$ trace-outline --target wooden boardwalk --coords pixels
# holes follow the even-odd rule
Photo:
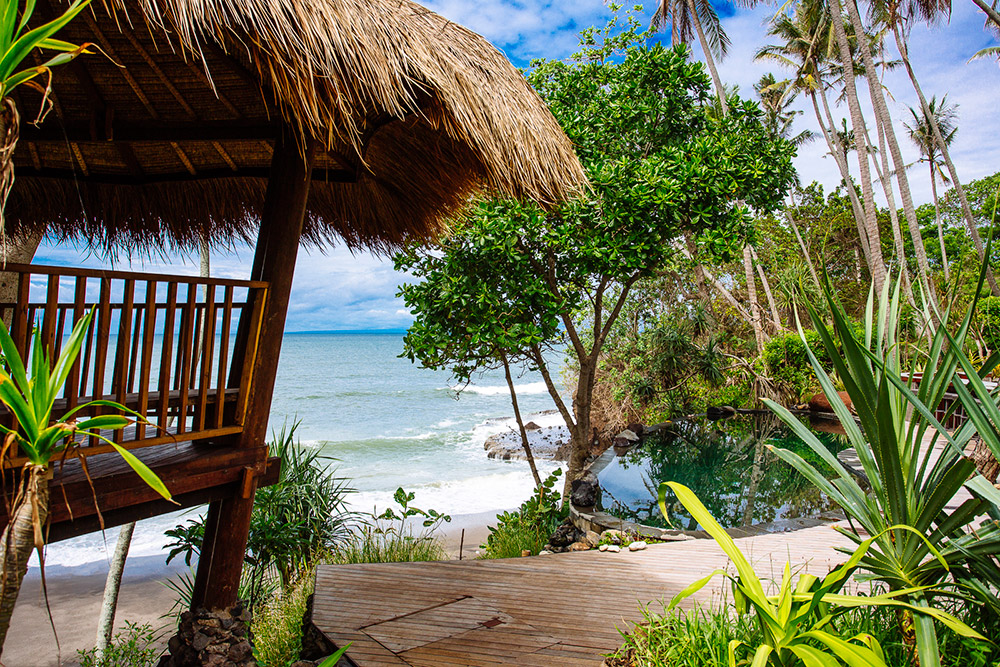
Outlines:
[[[614,554],[592,551],[503,560],[320,566],[317,576],[313,622],[337,647],[352,642],[347,656],[359,667],[390,666],[470,666],[507,664],[531,666],[601,665],[604,655],[621,645],[620,633],[641,618],[640,606],[649,604],[654,611],[690,583],[727,563],[726,557],[713,540],[701,539],[686,542],[652,545],[645,551]],[[763,578],[779,579],[786,560],[819,576],[845,558],[832,548],[851,544],[827,525],[788,533],[764,535],[736,540]],[[720,581],[699,593],[696,600],[706,602],[725,588]]]

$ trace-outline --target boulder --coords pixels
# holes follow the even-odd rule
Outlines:
[[[559,526],[549,538],[548,545],[558,548],[567,547],[573,543],[578,541],[583,535],[571,522],[565,522]]]
[[[716,420],[731,417],[736,414],[736,409],[731,406],[711,406],[707,408],[706,413],[707,417],[712,420]]]
[[[611,529],[609,530],[605,530],[601,535],[602,539],[611,544],[621,545],[624,541],[624,534],[619,530]]]
[[[573,481],[571,485],[570,502],[577,507],[594,507],[599,503],[601,495],[599,483],[597,478],[592,472],[586,472],[583,476]]]
[[[640,438],[636,433],[629,429],[625,429],[613,438],[613,445],[616,447],[627,447],[640,443]]]
[[[644,434],[646,428],[644,424],[636,422],[627,425],[627,430],[631,431],[641,438]]]
[[[581,541],[572,543],[569,547],[569,551],[573,552],[580,551],[586,551],[592,548],[588,543]]]
[[[588,530],[581,541],[588,544],[592,548],[597,547],[601,540],[601,535],[593,531]]]
[[[815,412],[833,413],[833,408],[825,394],[819,393],[812,397],[808,403],[808,410]],[[838,395],[848,409],[853,411],[853,405],[848,392],[840,391]]]
[[[542,427],[533,421],[529,421],[528,423],[524,425],[524,430],[529,431],[540,430]]]

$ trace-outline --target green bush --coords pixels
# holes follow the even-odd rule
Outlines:
[[[160,652],[155,645],[159,637],[150,624],[139,625],[125,620],[125,627],[115,635],[102,656],[98,657],[95,649],[77,651],[77,659],[82,667],[153,667],[157,662]]]
[[[984,341],[989,348],[994,351],[1000,349],[1000,297],[992,296],[988,296],[980,300],[978,304],[976,315]]]
[[[820,388],[808,358],[805,345],[797,332],[791,332],[783,335],[777,335],[766,342],[761,355],[768,375],[775,383],[779,392],[786,397],[796,402],[806,400]],[[819,334],[813,330],[805,330],[805,337],[813,351],[822,351]],[[830,359],[821,353],[819,360],[826,368],[830,365]]]
[[[525,550],[536,556],[553,532],[567,515],[569,509],[561,506],[561,495],[553,488],[562,471],[557,469],[543,481],[542,485],[536,489],[535,493],[515,511],[498,514],[498,524],[489,528],[490,533],[486,543],[482,547],[485,552],[481,557],[486,559],[520,557]]]

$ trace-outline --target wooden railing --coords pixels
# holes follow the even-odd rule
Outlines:
[[[57,358],[77,321],[93,310],[94,315],[81,352],[69,376],[53,414],[54,419],[78,405],[96,399],[114,400],[145,416],[130,427],[101,434],[129,449],[180,441],[208,440],[241,433],[268,283],[260,282],[31,265],[7,265],[3,270],[17,285],[16,301],[0,304],[0,312],[25,363],[30,359],[36,332],[51,358]],[[82,454],[98,454],[113,449],[96,437],[80,443]],[[4,465],[18,465],[24,460],[15,454]],[[0,410],[0,418],[10,427],[13,417]],[[82,414],[98,414],[109,409],[92,407]],[[244,329],[236,336],[241,318]]]

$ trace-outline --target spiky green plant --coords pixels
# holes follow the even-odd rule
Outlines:
[[[133,420],[121,414],[107,414],[76,420],[76,415],[91,408],[99,407],[129,414],[141,419],[140,415],[118,403],[106,400],[95,400],[80,405],[60,417],[53,416],[55,403],[67,380],[78,357],[93,316],[92,310],[78,321],[54,365],[50,363],[40,332],[35,333],[30,364],[26,367],[4,323],[0,321],[0,349],[7,369],[0,367],[0,400],[14,416],[17,425],[12,429],[0,424],[0,432],[6,436],[0,454],[0,461],[4,461],[16,446],[27,460],[20,472],[20,486],[8,513],[10,519],[2,535],[2,570],[0,608],[0,652],[7,632],[14,607],[32,550],[37,550],[40,563],[44,566],[44,527],[48,519],[50,462],[70,454],[84,437],[94,437],[112,446],[142,479],[168,501],[170,494],[160,479],[143,463],[130,452],[102,435],[100,431],[126,428]]]
[[[956,371],[960,368],[971,370],[971,391],[982,391],[982,383],[961,350],[973,315],[970,308],[953,334],[948,331],[949,312],[931,312],[933,307],[925,307],[924,322],[939,321],[925,350],[916,352],[904,371],[903,343],[900,339],[900,283],[891,290],[888,282],[876,301],[874,290],[870,291],[863,323],[863,334],[858,335],[826,278],[823,296],[833,320],[832,333],[812,303],[805,304],[821,344],[852,402],[857,418],[845,405],[809,343],[805,343],[812,367],[860,460],[868,483],[867,487],[854,477],[795,416],[770,400],[764,402],[836,472],[830,480],[794,452],[771,447],[777,455],[797,469],[843,508],[851,522],[851,530],[840,530],[858,545],[866,541],[863,535],[876,536],[858,566],[867,577],[884,582],[891,591],[911,590],[903,598],[920,609],[930,609],[941,596],[974,595],[982,602],[1000,608],[996,595],[1000,577],[995,559],[1000,553],[1000,527],[989,515],[995,513],[1000,493],[975,471],[975,466],[962,452],[976,428],[976,417],[952,436],[933,415],[952,387],[962,396],[970,393]],[[902,615],[904,637],[911,637],[913,657],[924,667],[940,664],[935,624],[931,615]],[[952,510],[948,507],[964,486],[973,495]],[[992,398],[982,411],[997,413]],[[918,385],[910,381],[918,370],[923,373]],[[797,322],[800,335],[806,341],[801,322]]]

